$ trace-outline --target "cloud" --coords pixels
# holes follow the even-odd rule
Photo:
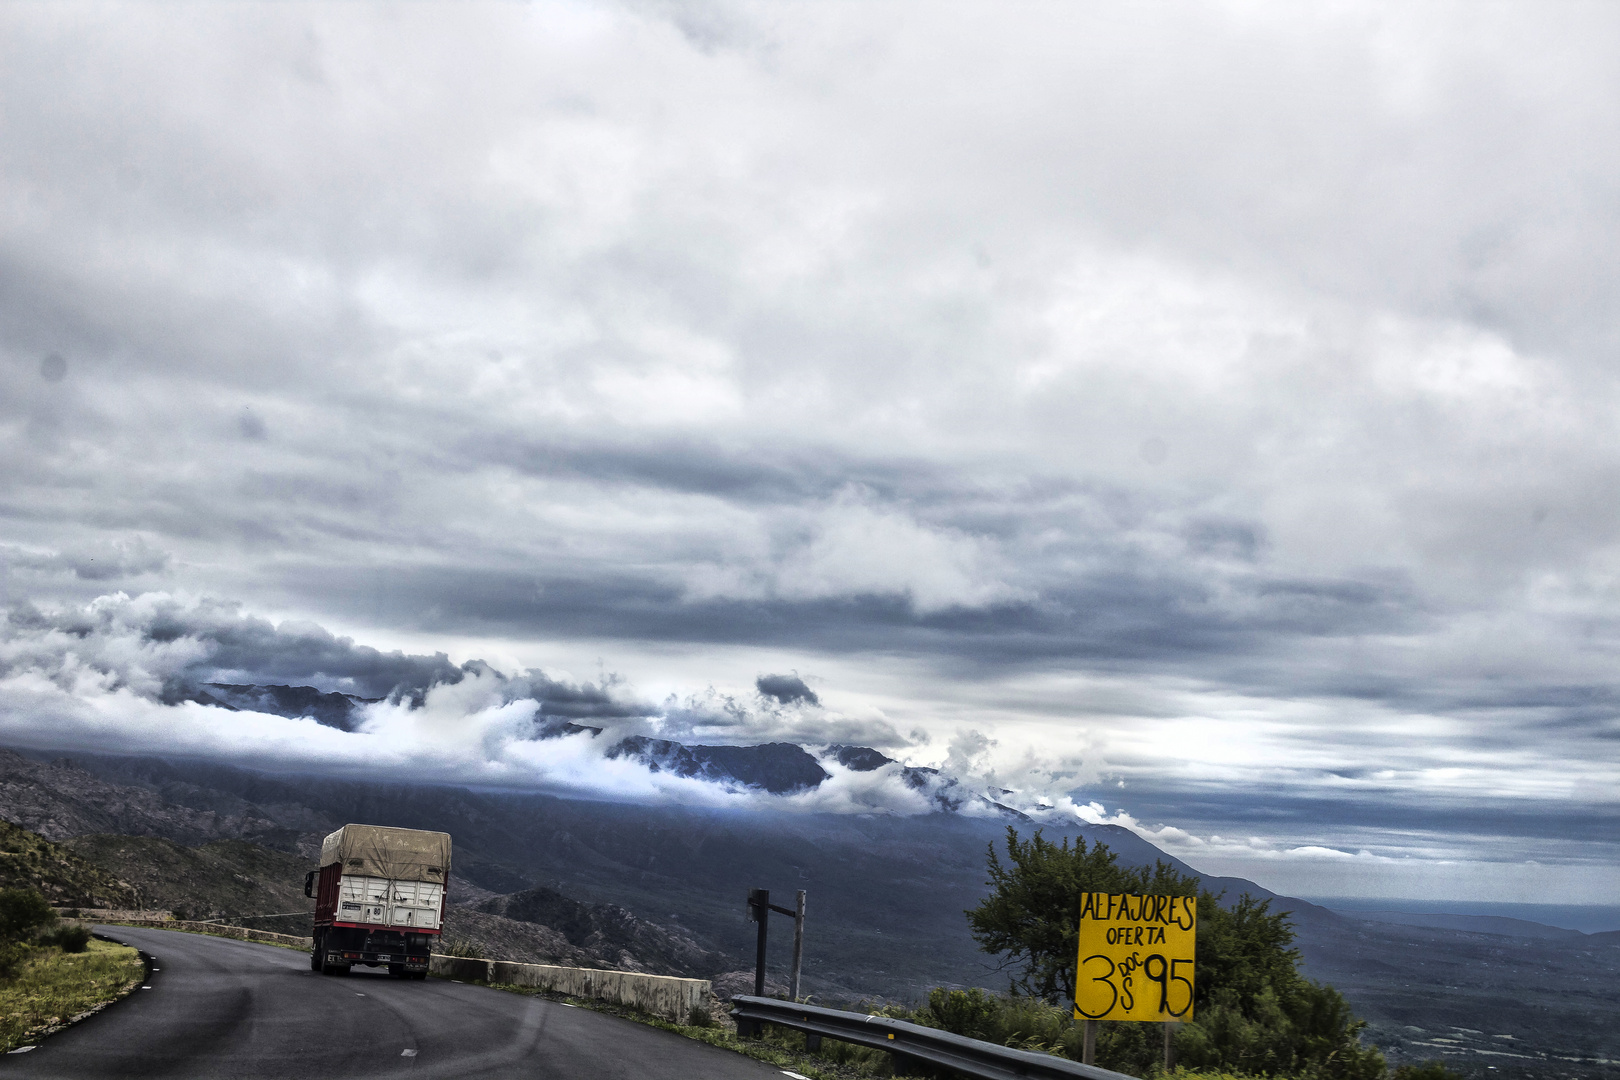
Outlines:
[[[160,573],[168,567],[172,557],[169,553],[155,549],[143,536],[90,542],[65,551],[42,551],[14,545],[0,545],[0,574],[8,577],[13,574],[40,575],[69,574],[80,580],[99,584],[116,580],[134,579]]]
[[[820,782],[779,785],[766,774],[781,769],[747,746],[793,731],[849,736],[859,723],[788,692],[751,703],[713,691],[657,705],[642,700],[617,676],[578,684],[533,670],[508,674],[475,659],[454,667],[443,655],[384,654],[308,624],[272,623],[215,600],[112,593],[82,608],[50,610],[24,605],[8,610],[0,640],[0,738],[13,744],[64,749],[217,756],[270,766],[345,775],[409,776],[417,781],[495,785],[604,797],[717,805],[731,803],[805,811],[926,813],[941,808],[931,797],[939,783],[908,783],[896,764],[878,777],[857,777],[838,766]],[[351,707],[346,731],[307,716],[258,711],[250,695],[222,693],[216,683],[263,685],[290,679],[379,696]],[[775,749],[798,757],[819,778],[824,776],[801,750],[777,742]],[[688,749],[664,740],[672,736],[723,741]],[[883,725],[859,724],[864,734],[884,734]],[[805,708],[817,714],[808,724],[794,719]],[[703,767],[675,768],[676,755]],[[796,676],[781,679],[805,689]]]
[[[820,705],[819,698],[796,673],[789,675],[763,675],[756,679],[756,688],[762,696],[768,697],[783,705],[791,705],[801,702],[813,706]]]
[[[1616,145],[1615,12],[1590,6],[1552,23],[1527,8],[1326,9],[1182,4],[1110,14],[1097,9],[725,4],[705,10],[601,1],[566,5],[169,11],[157,6],[4,8],[0,294],[0,578],[26,658],[14,677],[149,716],[175,680],[267,681],[423,702],[434,687],[501,687],[488,730],[580,723],[655,737],[862,743],[919,754],[1007,790],[1087,803],[1109,784],[1142,816],[1213,836],[1269,818],[1279,845],[1382,852],[1364,833],[1413,821],[1486,849],[1502,836],[1598,844],[1620,797],[1601,769],[1615,738],[1620,451],[1615,446]],[[751,685],[759,672],[838,670],[810,699]],[[584,672],[606,655],[658,688],[559,675],[562,651]],[[540,759],[577,745],[572,736],[519,749]],[[832,778],[858,804],[871,777]],[[432,641],[414,653],[355,642]],[[468,657],[524,656],[499,672]]]

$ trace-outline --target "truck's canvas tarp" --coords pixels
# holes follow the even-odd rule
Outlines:
[[[445,833],[356,824],[349,824],[328,835],[323,842],[320,865],[324,867],[341,862],[344,875],[361,875],[399,881],[418,881],[443,883],[447,880],[450,864],[451,837]]]

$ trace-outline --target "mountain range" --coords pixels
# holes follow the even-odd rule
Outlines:
[[[80,755],[71,761],[0,751],[0,817],[58,842],[97,833],[150,837],[194,850],[224,852],[221,841],[244,841],[285,855],[296,882],[324,834],[349,820],[445,830],[455,837],[452,929],[493,955],[715,976],[748,965],[754,928],[743,916],[746,891],[761,886],[788,905],[799,888],[808,892],[804,985],[818,1000],[915,999],[937,985],[1005,988],[1007,976],[972,941],[962,914],[984,895],[986,850],[1012,828],[1105,843],[1128,865],[1162,860],[1196,874],[1129,830],[1115,826],[1035,822],[986,793],[947,787],[925,769],[905,781],[945,797],[926,814],[824,814],[598,802],[539,794],[272,774],[207,761]],[[1202,876],[1206,886],[1233,899],[1247,892],[1292,912],[1306,972],[1341,988],[1395,1062],[1440,1056],[1469,1075],[1620,1077],[1620,1048],[1607,989],[1620,977],[1620,934],[1589,935],[1446,917],[1349,917],[1239,879]],[[831,763],[854,771],[898,764],[866,746],[705,747],[657,740],[623,740],[621,753],[652,767],[763,791],[792,792],[823,782]],[[772,922],[771,975],[785,983],[789,931]],[[293,708],[299,698],[268,686],[262,699],[237,686],[235,701],[274,700]],[[111,840],[80,841],[76,845],[117,847]]]

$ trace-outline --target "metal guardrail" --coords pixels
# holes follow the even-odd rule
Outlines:
[[[763,1021],[812,1034],[890,1052],[952,1070],[978,1080],[1068,1080],[1079,1077],[1088,1080],[1135,1080],[1116,1072],[1041,1053],[1014,1049],[895,1019],[834,1010],[763,997],[739,995],[732,998],[733,1016],[739,1020]]]

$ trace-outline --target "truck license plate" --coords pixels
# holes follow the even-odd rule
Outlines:
[[[380,961],[387,961],[391,960],[391,954],[377,954],[376,959]]]

